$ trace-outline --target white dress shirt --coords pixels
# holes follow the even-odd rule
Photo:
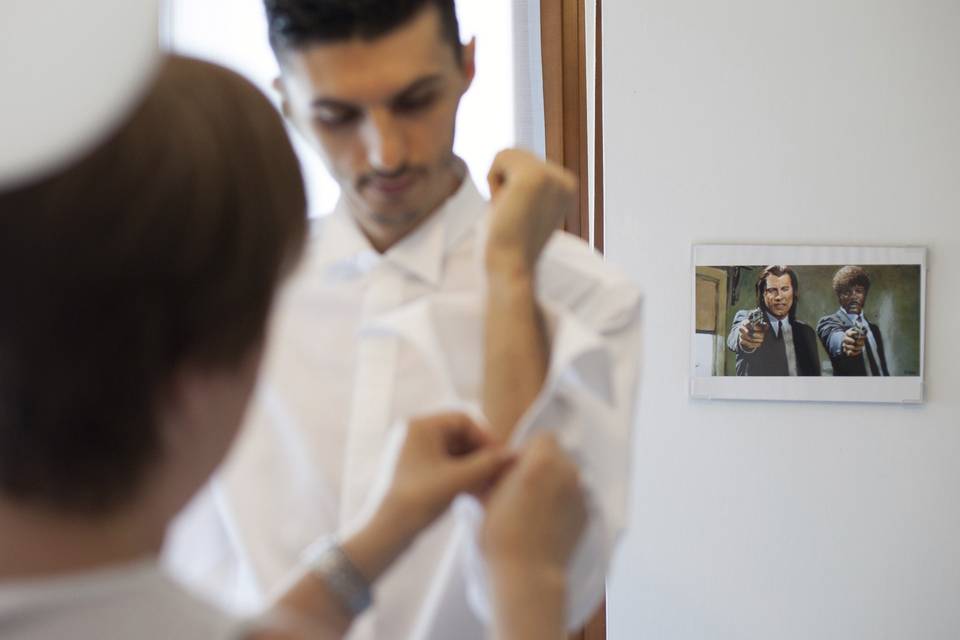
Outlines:
[[[57,577],[0,584],[0,635],[6,640],[128,640],[132,638],[147,640],[240,640],[251,628],[191,595],[164,573],[153,558],[130,564]]]
[[[468,177],[458,191],[414,232],[382,255],[374,251],[343,206],[316,222],[305,261],[280,299],[263,377],[245,431],[219,479],[224,518],[243,558],[251,563],[264,594],[285,580],[303,549],[324,533],[349,531],[378,492],[399,438],[396,426],[408,418],[454,407],[478,412],[483,386],[483,250],[487,204]],[[609,557],[626,518],[629,446],[639,365],[639,295],[634,286],[574,237],[559,232],[548,244],[537,270],[537,296],[545,316],[552,350],[545,386],[514,432],[517,445],[539,429],[552,429],[578,462],[591,497],[591,523],[571,566],[570,625],[582,624],[602,598]],[[478,503],[462,498],[455,508],[426,531],[376,584],[373,607],[355,623],[349,638],[422,638],[467,640],[486,637],[483,619],[489,619],[489,598],[474,534],[481,515]]]

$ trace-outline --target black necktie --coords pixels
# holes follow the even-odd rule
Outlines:
[[[778,340],[782,340],[783,336],[783,323],[782,321],[778,321],[778,326],[777,324],[778,329],[776,335],[776,339]]]

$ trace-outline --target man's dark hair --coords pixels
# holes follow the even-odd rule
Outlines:
[[[765,303],[764,296],[766,289],[766,280],[768,276],[782,277],[784,275],[790,276],[793,293],[793,302],[789,312],[789,318],[791,321],[795,319],[797,306],[799,301],[799,281],[796,273],[792,268],[785,265],[772,265],[765,268],[759,276],[755,286],[757,301],[758,306],[765,312],[770,313]]]
[[[865,291],[869,292],[870,286],[870,280],[866,271],[862,268],[858,266],[844,266],[837,271],[834,276],[832,282],[832,286],[835,293],[838,297],[842,293],[849,290],[854,286],[859,285],[864,287]]]
[[[265,0],[271,46],[280,58],[283,51],[310,45],[341,41],[356,37],[366,40],[376,39],[394,30],[409,21],[429,6],[436,8],[440,18],[442,35],[452,46],[458,62],[462,59],[462,47],[454,0]]]
[[[59,174],[0,194],[0,464],[0,493],[9,499],[59,511],[88,515],[106,514],[136,498],[149,469],[164,454],[158,414],[175,373],[183,366],[230,371],[262,340],[276,286],[300,255],[306,230],[304,189],[296,159],[276,110],[256,88],[236,74],[210,64],[173,57],[165,62],[146,97],[112,138]]]

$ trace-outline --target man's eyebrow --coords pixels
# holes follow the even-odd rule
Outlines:
[[[418,79],[396,94],[391,101],[401,100],[426,89],[430,89],[439,84],[443,81],[443,76],[439,74],[432,74]]]
[[[398,92],[388,101],[393,103],[407,98],[423,90],[430,89],[443,82],[443,76],[439,73],[422,77],[416,80]],[[311,101],[311,109],[328,109],[349,111],[360,108],[355,104],[334,98],[317,97]]]

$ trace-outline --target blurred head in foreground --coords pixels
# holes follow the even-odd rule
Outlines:
[[[153,524],[163,524],[182,507],[223,458],[241,420],[256,377],[272,300],[279,284],[300,256],[306,228],[304,191],[297,162],[275,108],[250,83],[221,67],[173,56],[165,62],[135,112],[100,147],[62,172],[0,195],[0,403],[0,506],[86,519],[110,518],[136,508]]]

